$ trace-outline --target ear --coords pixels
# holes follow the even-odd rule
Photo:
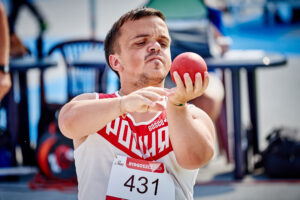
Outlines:
[[[109,57],[109,63],[113,70],[118,71],[118,72],[123,70],[123,66],[120,62],[120,60],[118,56],[114,54],[111,54]]]

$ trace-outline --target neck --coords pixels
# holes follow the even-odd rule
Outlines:
[[[164,86],[163,82],[162,84],[152,85],[147,85],[139,87],[129,87],[123,86],[123,87],[121,86],[120,90],[118,92],[120,96],[128,95],[129,94],[140,89],[152,86],[153,87],[159,87],[163,88]]]

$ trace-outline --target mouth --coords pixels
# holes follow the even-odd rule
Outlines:
[[[153,57],[149,57],[146,61],[146,62],[159,61],[162,63],[164,63],[163,59],[159,56],[151,56]]]

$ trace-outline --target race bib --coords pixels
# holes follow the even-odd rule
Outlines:
[[[175,200],[175,190],[173,181],[170,175],[166,171],[164,164],[159,162],[155,162],[137,159],[132,158],[123,156],[117,156],[114,161],[112,167],[106,196],[106,200],[167,200]]]

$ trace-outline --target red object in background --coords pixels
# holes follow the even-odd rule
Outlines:
[[[173,80],[174,84],[175,82],[173,75],[173,71],[177,71],[180,76],[182,81],[184,82],[184,73],[189,73],[189,74],[194,84],[195,78],[195,74],[198,72],[200,72],[203,80],[204,76],[204,72],[208,71],[207,70],[207,66],[206,63],[203,58],[199,55],[195,53],[191,52],[186,52],[181,54],[180,54],[173,60],[170,71],[172,80]]]

